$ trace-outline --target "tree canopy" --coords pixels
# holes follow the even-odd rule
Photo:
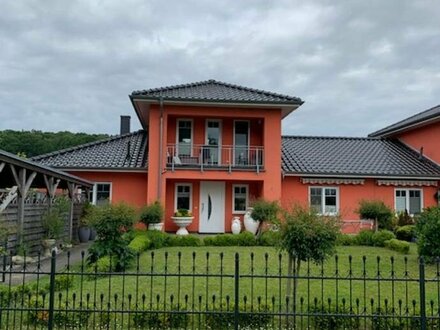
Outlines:
[[[104,134],[73,133],[68,131],[54,132],[43,132],[38,130],[24,131],[4,130],[0,132],[0,149],[7,151],[14,154],[19,154],[27,157],[31,157],[70,147],[103,139],[108,137],[110,135]]]

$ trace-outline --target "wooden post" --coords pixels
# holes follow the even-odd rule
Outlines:
[[[1,163],[0,164],[0,173],[1,173],[5,166],[5,163],[3,162]]]
[[[69,181],[67,184],[70,201],[69,221],[69,240],[72,241],[73,237],[73,220],[74,204],[75,192],[77,188],[77,185],[73,183],[69,183]]]
[[[44,179],[47,191],[47,193],[49,197],[49,207],[51,207],[52,206],[56,191],[57,188],[60,181],[59,179],[55,181],[55,178],[53,177],[49,177],[46,175],[44,175]]]
[[[18,174],[14,165],[10,164],[11,171],[17,186],[18,194],[17,199],[17,203],[18,211],[17,209],[18,217],[18,243],[20,246],[23,242],[24,219],[25,203],[24,205],[25,199],[29,191],[31,185],[37,173],[33,172],[27,177],[26,168],[20,168]]]

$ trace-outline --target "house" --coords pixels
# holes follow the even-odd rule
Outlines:
[[[177,228],[170,219],[175,210],[183,208],[191,210],[195,218],[188,231],[203,233],[230,232],[232,217],[242,217],[252,200],[260,198],[279,201],[286,207],[293,203],[310,204],[321,213],[341,215],[344,220],[344,232],[357,232],[363,224],[356,212],[360,199],[380,199],[398,211],[406,209],[411,213],[419,213],[423,207],[436,205],[440,178],[439,155],[431,136],[439,136],[440,111],[425,120],[420,118],[376,132],[365,138],[281,136],[281,121],[304,103],[300,98],[229,84],[213,80],[201,82],[132,92],[130,99],[143,129],[130,133],[130,117],[121,116],[121,134],[111,138],[35,157],[35,161],[69,172],[96,183],[90,198],[96,203],[103,201],[125,201],[137,206],[160,200],[166,207],[165,230],[174,232]],[[422,146],[425,153],[419,152]]]

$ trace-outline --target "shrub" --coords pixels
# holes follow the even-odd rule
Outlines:
[[[200,240],[200,237],[193,235],[179,236],[175,235],[177,236],[171,236],[168,243],[169,246],[194,246],[194,247],[203,245],[203,242],[201,238]]]
[[[72,288],[74,283],[74,279],[72,275],[64,274],[62,275],[57,275],[55,278],[55,290],[57,291],[66,290]]]
[[[412,225],[414,224],[414,220],[413,219],[409,214],[407,210],[404,211],[400,212],[399,212],[397,216],[397,225],[400,226]]]
[[[357,211],[361,218],[366,219],[371,219],[377,221],[377,225],[379,229],[383,229],[392,230],[393,224],[393,213],[392,209],[387,206],[383,201],[377,200],[361,200],[359,204],[359,208]]]
[[[377,232],[375,232],[372,236],[372,240],[373,246],[383,247],[385,246],[385,242],[392,239],[395,239],[396,237],[394,233],[390,231],[386,230],[381,230]]]
[[[160,223],[162,220],[164,216],[164,210],[160,202],[156,201],[155,202],[146,206],[141,210],[140,217],[141,222],[142,222],[147,225],[151,223]]]
[[[257,244],[257,240],[253,234],[249,232],[242,232],[241,234],[235,235],[237,240],[237,244],[240,246],[256,246]]]
[[[58,239],[62,234],[64,229],[64,225],[63,216],[60,210],[56,207],[51,207],[44,213],[41,219],[41,223],[44,233],[45,238],[52,239]]]
[[[431,207],[425,209],[420,215],[416,224],[417,242],[419,255],[423,256],[429,261],[434,261],[435,257],[440,256],[440,207]]]
[[[408,254],[410,249],[410,245],[408,242],[399,240],[397,239],[392,239],[385,242],[385,246],[390,249],[404,254]]]
[[[270,230],[262,233],[257,239],[257,244],[261,246],[275,246],[278,244],[280,237],[280,232],[278,231],[270,231]]]
[[[414,241],[414,240],[416,236],[416,226],[414,225],[404,225],[406,226],[398,227],[396,230],[396,238],[400,240],[411,242]]]
[[[163,313],[157,312],[154,308],[147,311],[140,311],[133,315],[132,319],[134,324],[136,328],[149,329],[184,329],[188,328],[189,322],[189,317],[185,310],[181,309],[171,306],[171,312]]]
[[[155,230],[151,231],[148,231],[146,234],[147,238],[151,241],[150,248],[153,249],[157,249],[168,246],[170,238],[170,235],[160,231]]]
[[[238,246],[238,236],[240,235],[226,234],[220,234],[222,235],[218,235],[210,237],[206,237],[204,240],[204,244],[208,246]]]
[[[255,306],[252,313],[248,305],[247,309],[246,306],[240,305],[239,310],[245,313],[240,313],[238,322],[241,329],[265,329],[272,322],[273,316],[269,314],[264,314],[272,312],[270,306],[262,305]],[[234,311],[234,305],[219,304],[219,305],[212,306],[208,309],[211,313],[206,315],[206,325],[208,329],[231,329],[234,325],[234,314],[230,313],[226,314],[225,311]]]
[[[316,329],[325,330],[348,329],[358,329],[360,326],[360,319],[352,312],[348,306],[342,305],[338,306],[337,310],[335,305],[322,304],[315,299],[314,305],[309,308],[309,313],[312,313],[311,318],[314,325]],[[354,316],[347,316],[351,314]]]
[[[355,245],[357,244],[356,239],[356,235],[344,234],[341,233],[338,237],[337,241],[337,245],[344,246],[350,246]]]
[[[360,245],[371,246],[373,245],[373,239],[374,231],[370,230],[364,230],[366,229],[359,231],[358,235],[355,236],[354,240],[356,245]]]
[[[92,264],[102,257],[107,256],[111,256],[115,258],[114,267],[114,271],[120,271],[128,267],[134,256],[134,254],[130,248],[128,248],[129,240],[126,238],[130,235],[121,235],[124,233],[132,231],[132,227],[135,220],[135,212],[133,208],[122,203],[118,204],[111,204],[100,207],[97,211],[94,226],[96,230],[98,237],[89,249],[88,263]]]
[[[151,243],[150,239],[144,234],[145,235],[139,235],[135,236],[128,246],[134,253],[138,254],[145,251],[150,247]]]
[[[261,233],[261,227],[264,222],[267,222],[277,224],[279,223],[278,215],[281,209],[277,201],[268,201],[263,199],[259,199],[252,204],[253,209],[251,215],[252,219],[256,221],[260,221],[258,232],[259,236]]]

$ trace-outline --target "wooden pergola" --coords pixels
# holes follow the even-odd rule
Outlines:
[[[49,206],[52,205],[57,189],[67,189],[71,204],[69,218],[69,238],[72,239],[73,235],[73,207],[75,194],[79,187],[88,191],[93,187],[93,183],[75,176],[22,158],[2,150],[0,150],[0,189],[10,188],[9,195],[4,198],[0,203],[0,213],[4,210],[13,199],[17,198],[18,218],[18,225],[19,241],[21,242],[22,238],[20,234],[22,232],[24,221],[25,199],[31,188],[42,189],[46,189]]]

